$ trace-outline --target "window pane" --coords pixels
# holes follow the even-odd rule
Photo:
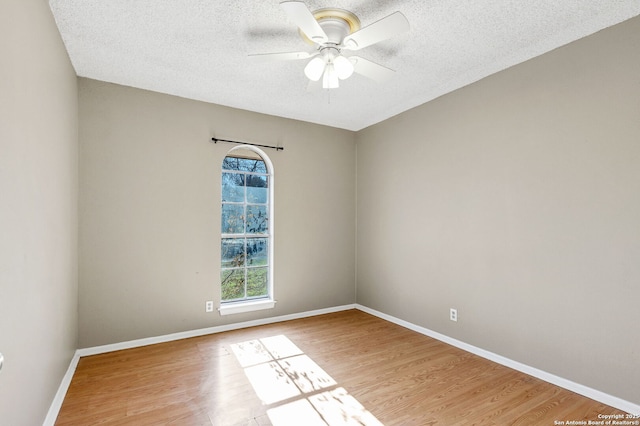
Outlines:
[[[230,234],[237,233],[244,233],[244,206],[240,205],[222,204],[222,221],[221,232]]]
[[[264,161],[256,159],[251,159],[235,157],[228,157],[230,156],[224,158],[223,165],[223,170],[231,170],[251,172],[260,173],[267,173],[266,166]]]
[[[247,205],[247,219],[246,234],[259,233],[266,233],[268,228],[267,207],[258,205]]]
[[[222,173],[222,202],[244,202],[244,187],[245,177],[243,174],[231,173]]]
[[[266,296],[268,295],[267,276],[267,268],[259,268],[247,268],[247,297],[253,297]]]
[[[221,297],[222,301],[237,299],[245,297],[244,286],[245,286],[244,279],[244,269],[239,269],[225,270],[221,271],[221,287],[222,293]]]
[[[268,264],[268,239],[264,238],[250,238],[246,240],[247,242],[247,266],[264,266]]]
[[[222,244],[221,248],[222,254],[222,260],[221,264],[222,268],[243,267],[245,263],[245,251],[244,247],[245,243],[245,238],[239,239],[222,239]]]
[[[238,171],[241,170],[240,167],[240,163],[241,159],[236,157],[230,157],[228,156],[224,158],[223,163],[223,170],[234,170]]]
[[[269,280],[271,263],[269,252],[272,243],[267,235],[269,231],[270,195],[271,180],[265,161],[254,150],[244,147],[238,150],[233,150],[236,156],[230,154],[223,159],[221,178],[221,259],[220,267],[221,289],[221,301],[231,303],[259,299],[270,296],[271,284]]]
[[[251,175],[251,174],[246,176],[247,194],[247,203],[265,204],[267,203],[268,193],[267,180],[267,176]]]

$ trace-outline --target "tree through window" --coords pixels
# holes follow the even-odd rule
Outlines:
[[[234,149],[225,157],[222,167],[221,274],[221,302],[237,302],[272,297],[270,268],[271,264],[270,246],[271,242],[270,210],[271,170],[261,155],[249,149]]]

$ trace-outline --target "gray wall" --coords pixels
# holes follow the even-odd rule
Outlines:
[[[640,29],[638,17],[505,71],[357,133],[358,241],[357,299],[359,303],[529,365],[625,399],[640,404],[640,341],[638,337],[640,284]],[[448,321],[449,307],[458,308],[459,322]]]
[[[76,347],[85,347],[355,302],[355,259],[358,254],[357,302],[619,397],[640,403],[637,330],[640,271],[640,100],[637,72],[640,67],[640,17],[491,77],[356,134],[84,79],[77,82],[45,0],[4,0],[0,8],[0,348],[7,359],[0,376],[0,423],[15,425],[41,424]],[[204,312],[204,300],[218,300],[220,162],[231,145],[209,143],[211,136],[285,145],[284,152],[268,151],[276,172],[276,309],[224,317]],[[449,307],[460,309],[457,324],[447,320]],[[78,217],[78,154],[80,158],[80,212]],[[356,216],[356,143],[358,212]],[[359,226],[356,248],[354,216]],[[78,153],[78,118],[81,144]]]
[[[79,346],[88,347],[254,319],[355,303],[355,135],[351,132],[228,108],[86,79],[79,79],[80,131],[80,280],[79,303],[80,317]],[[234,145],[211,142],[211,136],[270,145],[281,144],[285,151],[264,150],[273,162],[275,177],[275,294],[277,302],[275,309],[221,317],[218,313],[205,313],[205,300],[219,302],[220,210],[220,174],[223,157]]]
[[[42,423],[77,346],[77,81],[46,1],[40,0],[3,0],[0,4],[0,351],[5,355],[5,364],[0,374],[0,425],[30,426]]]

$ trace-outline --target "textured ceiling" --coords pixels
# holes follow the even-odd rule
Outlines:
[[[255,63],[249,59],[248,54],[310,50],[276,0],[50,0],[50,5],[76,72],[80,76],[258,112],[352,130],[359,130],[511,66],[640,14],[640,0],[397,0],[305,0],[308,9],[335,7],[353,11],[365,26],[396,11],[401,11],[410,22],[411,30],[394,38],[360,50],[357,55],[396,70],[394,78],[381,85],[357,74],[342,82],[339,89],[307,91],[307,80],[303,72],[306,61]]]

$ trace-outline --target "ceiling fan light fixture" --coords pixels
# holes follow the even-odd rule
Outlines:
[[[333,62],[326,65],[323,77],[323,89],[334,89],[339,87],[339,80],[338,75],[335,70]]]
[[[322,76],[325,69],[325,61],[319,57],[315,57],[307,64],[304,70],[305,75],[312,81],[318,81]]]
[[[349,78],[353,74],[354,70],[354,66],[349,59],[344,56],[338,55],[333,61],[334,68],[338,78],[343,80]]]

